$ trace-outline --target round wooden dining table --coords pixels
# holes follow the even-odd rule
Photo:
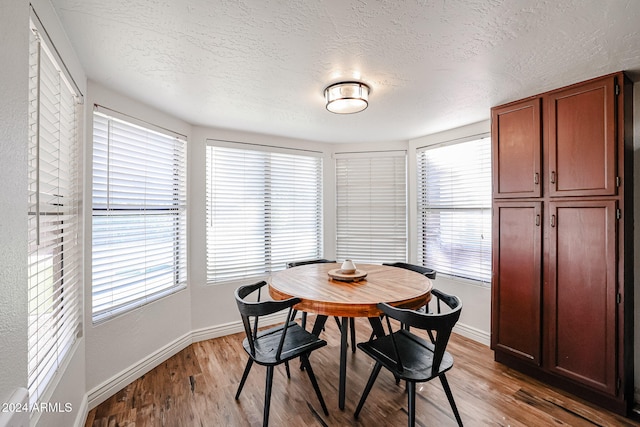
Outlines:
[[[340,278],[340,263],[320,263],[298,266],[273,273],[267,280],[271,297],[276,300],[280,300],[296,297],[302,300],[294,308],[300,311],[318,314],[312,332],[319,336],[328,316],[342,317],[341,323],[339,405],[340,409],[344,409],[346,382],[347,331],[349,318],[362,317],[368,318],[375,334],[380,336],[385,334],[379,317],[381,312],[377,307],[378,302],[384,302],[397,307],[416,309],[428,303],[431,297],[432,282],[422,274],[409,270],[391,266],[370,264],[358,264],[356,275],[367,274],[362,280],[352,281],[337,280],[331,276]]]

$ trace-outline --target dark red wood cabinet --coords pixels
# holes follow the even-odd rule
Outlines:
[[[492,318],[492,344],[494,348],[536,365],[540,365],[541,339],[541,295],[542,233],[541,202],[516,201],[493,203],[493,266],[494,275],[493,279]]]
[[[608,77],[554,92],[546,96],[545,103],[548,107],[549,169],[549,194],[553,197],[576,196],[611,196],[616,194],[616,178],[617,174],[616,161],[617,132],[616,109],[616,78]]]
[[[541,152],[542,142],[541,133],[540,98],[526,100],[496,108],[492,112],[492,119],[493,185],[493,198],[532,197],[541,197]]]
[[[553,372],[608,394],[615,395],[617,378],[616,367],[616,298],[617,245],[616,220],[617,202],[613,199],[592,201],[566,201],[549,203],[550,224],[549,235],[548,295],[545,313],[548,318],[548,366]]]
[[[491,344],[496,360],[562,388],[613,411],[627,415],[633,403],[633,236],[632,187],[633,178],[632,145],[632,85],[623,73],[616,73],[497,107],[492,108],[493,226],[492,326]]]

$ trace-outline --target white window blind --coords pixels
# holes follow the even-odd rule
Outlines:
[[[336,154],[336,164],[337,250],[336,255],[339,260],[346,259],[373,263],[407,261],[407,217],[406,152],[398,152],[343,154]]]
[[[423,265],[442,273],[489,283],[491,279],[491,146],[489,137],[469,141],[419,150],[417,155],[418,183],[418,226],[419,234],[418,259]]]
[[[293,150],[260,149],[256,146],[216,142],[207,146],[207,277],[209,282],[221,282],[262,276],[285,268],[288,261],[321,257],[322,251],[322,160],[319,154]]]
[[[98,322],[140,306],[186,287],[186,169],[185,165],[186,143],[184,139],[135,124],[112,116],[108,110],[99,108],[94,112],[93,131],[93,196],[92,227],[92,307],[93,321]]]
[[[28,240],[28,387],[31,405],[40,400],[46,387],[62,365],[76,339],[81,334],[81,316],[82,312],[80,254],[78,232],[79,228],[78,133],[78,96],[67,81],[46,40],[42,39],[32,23],[30,39],[28,179]]]

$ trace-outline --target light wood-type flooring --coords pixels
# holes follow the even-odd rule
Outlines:
[[[117,393],[89,412],[85,426],[133,427],[156,426],[261,426],[266,368],[254,364],[239,400],[233,399],[247,359],[241,344],[244,335],[240,333],[193,344],[161,364]],[[454,366],[447,376],[465,426],[640,426],[638,422],[613,414],[494,362],[492,350],[483,345],[455,334],[448,345],[455,360]],[[310,360],[329,410],[329,416],[324,415],[306,373],[298,369],[299,363],[294,361],[289,381],[283,366],[276,367],[271,403],[270,426],[405,426],[407,422],[407,402],[404,384],[396,385],[393,376],[383,368],[357,421],[352,415],[374,363],[360,351],[349,352],[347,360],[347,395],[345,411],[338,410],[339,330],[331,318],[321,336],[329,344],[313,353]],[[456,426],[455,420],[439,380],[417,385],[416,417],[418,426]],[[366,319],[356,319],[357,338],[360,342],[369,338],[370,327]]]

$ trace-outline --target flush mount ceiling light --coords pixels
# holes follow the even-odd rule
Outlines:
[[[342,82],[328,86],[324,91],[326,102],[326,107],[330,112],[338,114],[348,114],[360,112],[367,108],[368,102],[369,87],[363,83],[355,82]]]

